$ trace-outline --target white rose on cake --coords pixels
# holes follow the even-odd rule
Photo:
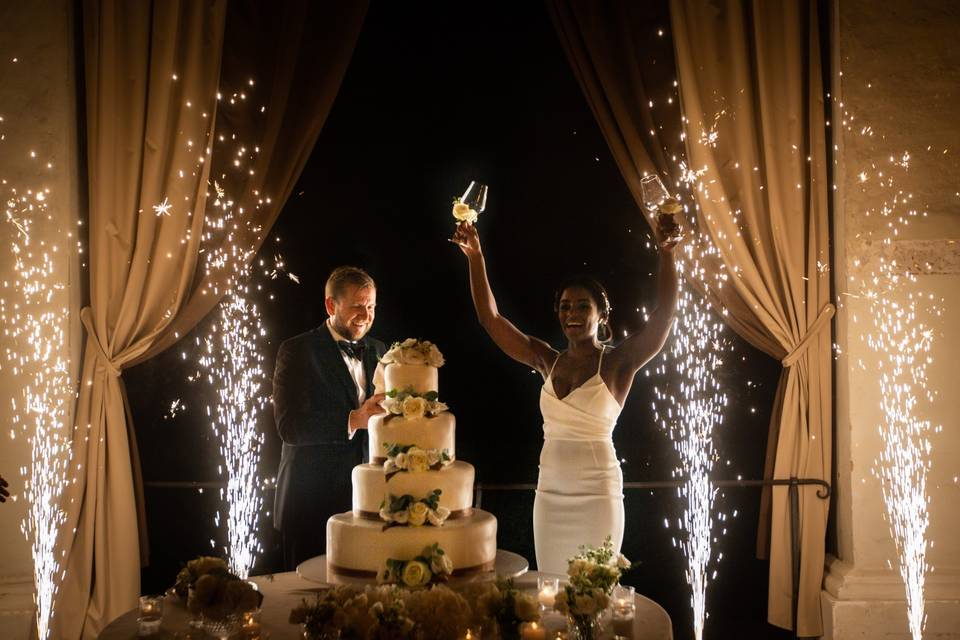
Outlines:
[[[449,557],[448,555],[436,555],[431,558],[431,569],[434,574],[441,575],[451,575],[453,571],[453,564]]]
[[[397,469],[403,469],[407,468],[408,462],[407,458],[407,454],[402,452],[397,454],[393,460],[393,463]]]
[[[428,452],[417,447],[413,447],[406,453],[406,466],[408,471],[416,473],[427,471],[430,467]]]
[[[408,523],[412,526],[422,526],[426,521],[429,509],[423,502],[415,502],[407,509],[408,519]]]
[[[401,363],[408,365],[425,365],[427,362],[427,356],[421,350],[414,348],[406,349],[401,353]]]
[[[434,510],[430,510],[427,515],[427,520],[434,526],[442,526],[450,514],[450,510],[445,507],[439,506]]]
[[[423,562],[414,560],[409,562],[403,567],[402,580],[404,584],[410,587],[414,587],[427,585],[432,578],[432,574],[428,566]]]
[[[427,459],[430,469],[441,461],[441,454],[439,450],[435,449],[430,449],[426,451],[427,455]]]
[[[417,396],[409,396],[404,399],[402,407],[404,418],[408,419],[417,418],[421,418],[426,414],[428,403],[427,399]]]
[[[442,366],[445,362],[443,357],[436,345],[430,344],[429,351],[427,357],[427,363],[431,366],[438,368]]]
[[[407,524],[409,519],[409,510],[396,511],[398,512],[388,513],[388,519],[386,520],[395,522],[399,524]]]

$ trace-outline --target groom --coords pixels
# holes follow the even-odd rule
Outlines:
[[[366,428],[370,417],[384,412],[379,404],[385,396],[373,393],[375,368],[385,349],[383,342],[366,337],[375,319],[376,289],[373,279],[362,269],[345,266],[333,270],[325,285],[325,306],[329,317],[323,325],[282,342],[278,352],[273,383],[274,418],[283,444],[277,480],[273,525],[281,532],[285,567],[290,571],[306,559],[325,553],[326,522],[331,515],[351,510],[351,475],[353,467],[367,460],[367,435],[355,433]]]

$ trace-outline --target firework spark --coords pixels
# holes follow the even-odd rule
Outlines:
[[[654,389],[656,400],[653,407],[655,419],[669,436],[680,459],[673,477],[685,479],[679,495],[686,503],[679,525],[682,533],[679,545],[688,563],[686,578],[691,590],[691,604],[695,639],[702,640],[706,617],[706,591],[710,578],[709,567],[713,559],[714,500],[717,491],[710,477],[717,457],[713,439],[714,430],[721,424],[727,399],[721,388],[717,374],[727,342],[723,336],[724,328],[709,301],[694,291],[686,280],[691,277],[707,282],[707,271],[703,266],[703,257],[716,251],[707,237],[696,234],[684,244],[678,263],[681,289],[673,340],[668,351],[663,353],[656,373],[667,381]],[[683,170],[692,185],[703,174]]]
[[[66,514],[60,507],[63,487],[67,485],[71,458],[71,431],[66,421],[73,393],[68,359],[62,356],[62,347],[67,341],[69,311],[66,295],[65,277],[58,272],[57,260],[61,245],[36,238],[46,236],[71,238],[73,233],[31,234],[35,224],[52,224],[53,217],[47,209],[48,191],[42,190],[19,193],[12,187],[5,202],[5,218],[15,229],[10,246],[14,264],[11,301],[0,299],[0,317],[15,346],[6,352],[7,360],[23,387],[19,397],[13,398],[13,436],[19,431],[30,445],[31,465],[21,469],[28,509],[20,529],[29,542],[33,559],[37,632],[39,638],[48,639],[58,590],[64,574],[56,549],[60,529],[66,520]]]
[[[929,436],[933,425],[920,414],[920,401],[933,402],[933,395],[927,384],[926,370],[931,362],[932,330],[919,320],[921,314],[939,315],[940,311],[928,296],[919,291],[916,273],[909,265],[900,264],[892,254],[893,241],[910,221],[923,214],[912,203],[912,196],[897,187],[897,178],[910,167],[911,156],[906,151],[898,157],[890,156],[886,167],[873,165],[859,174],[858,181],[865,186],[871,185],[881,202],[880,206],[863,212],[864,216],[876,216],[883,220],[882,230],[870,238],[881,249],[876,259],[855,260],[853,264],[860,275],[850,277],[858,283],[869,310],[865,315],[870,324],[861,336],[876,357],[882,421],[878,426],[884,447],[875,463],[873,473],[880,481],[890,529],[898,552],[899,568],[905,587],[909,630],[914,640],[921,638],[926,619],[924,596],[925,576],[929,569],[926,559],[929,497],[926,490],[932,446]],[[862,127],[859,135],[873,136],[871,127]],[[855,118],[845,111],[845,123],[852,123]],[[847,124],[847,131],[857,133],[851,124]],[[858,322],[859,315],[852,315],[853,322]]]

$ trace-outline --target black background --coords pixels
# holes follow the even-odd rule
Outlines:
[[[440,378],[441,396],[458,418],[458,456],[476,465],[478,482],[489,483],[535,482],[542,434],[538,403],[541,378],[500,353],[476,322],[469,296],[465,258],[447,239],[454,231],[449,202],[474,178],[491,186],[488,207],[478,222],[490,277],[501,312],[523,330],[565,347],[552,308],[554,287],[565,274],[587,271],[609,287],[616,334],[642,325],[639,308],[653,306],[657,254],[648,246],[649,235],[569,66],[544,5],[537,3],[373,3],[339,94],[316,148],[260,257],[281,253],[301,284],[282,277],[269,282],[262,303],[269,377],[279,341],[324,322],[323,285],[329,270],[344,263],[366,268],[378,282],[378,315],[371,334],[387,342],[416,336],[436,342],[448,359]],[[202,553],[221,552],[226,536],[212,521],[220,503],[217,490],[161,484],[219,481],[220,454],[203,409],[214,398],[208,386],[185,381],[194,370],[193,338],[209,328],[206,320],[185,340],[154,359],[125,373],[146,481],[151,563],[143,572],[143,592],[164,590],[184,561]],[[718,496],[717,509],[732,517],[717,528],[717,546],[724,556],[708,589],[706,638],[790,636],[766,624],[766,563],[754,559],[759,493],[753,489],[732,489]],[[683,509],[674,491],[627,491],[624,553],[639,565],[623,580],[662,605],[672,617],[676,638],[693,637],[684,560],[663,520],[676,521]],[[727,331],[733,349],[720,376],[731,404],[716,435],[718,479],[761,477],[770,410],[780,366]],[[670,479],[678,460],[669,439],[651,420],[652,378],[640,371],[613,436],[627,482]],[[499,518],[498,546],[521,553],[533,563],[532,492],[485,492],[483,506]],[[666,3],[650,3],[650,57],[669,61],[670,46]],[[252,573],[280,570],[278,539],[266,514],[260,530],[264,550]],[[280,445],[269,410],[259,420],[266,437],[261,471],[266,479],[276,475]],[[186,403],[187,410],[171,418],[167,412],[174,398]],[[272,506],[273,492],[265,492],[265,513]]]

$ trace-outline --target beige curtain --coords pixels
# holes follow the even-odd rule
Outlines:
[[[676,157],[686,156],[690,168],[708,168],[706,190],[697,192],[699,229],[710,236],[720,253],[714,269],[724,268],[735,276],[720,290],[706,282],[694,283],[728,311],[725,321],[743,338],[785,364],[776,395],[767,448],[767,477],[829,479],[831,448],[831,362],[829,266],[826,157],[817,8],[814,2],[671,1],[669,23],[658,26],[647,3],[550,0],[550,9],[566,52],[623,175],[639,205],[639,180],[645,171],[678,175]],[[819,604],[828,503],[816,497],[816,487],[800,488],[800,576],[798,634],[814,637],[822,632]],[[772,492],[772,511],[763,522],[770,525],[769,621],[781,627],[792,628],[792,575],[787,490],[779,487]],[[651,66],[659,26],[672,31],[676,70],[686,123],[685,149],[677,149],[679,117],[657,108],[673,80],[666,78],[662,56]],[[715,145],[701,141],[701,133],[716,132]]]
[[[209,182],[229,163],[212,140],[227,127],[261,149],[242,179],[229,177],[239,206],[246,206],[255,222],[240,242],[255,249],[262,242],[303,167],[339,87],[367,6],[346,1],[318,8],[305,1],[273,5],[272,18],[254,26],[248,22],[258,3],[231,3],[229,21],[225,1],[136,2],[86,0],[83,7],[88,161],[90,303],[80,315],[87,332],[72,449],[75,481],[66,493],[67,524],[62,528],[65,575],[57,601],[53,633],[56,638],[93,638],[114,618],[137,605],[141,556],[145,556],[143,506],[139,461],[121,374],[123,369],[152,355],[190,329],[218,302],[223,292],[204,280],[197,262]],[[263,116],[227,123],[215,95],[223,85],[236,86],[259,72],[268,74],[256,95],[264,104]],[[321,47],[306,44],[309,26],[331,17],[341,20],[319,33],[330,37]],[[224,38],[233,41],[269,24],[256,46],[225,45]],[[318,49],[334,53],[329,58],[301,57]],[[228,22],[236,22],[234,34],[226,31]],[[318,85],[302,91],[301,81]]]

